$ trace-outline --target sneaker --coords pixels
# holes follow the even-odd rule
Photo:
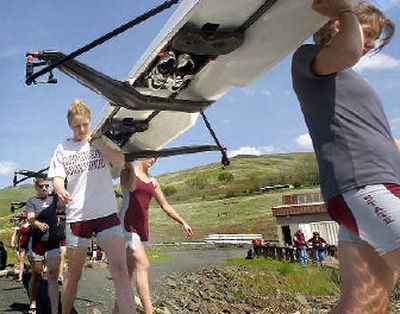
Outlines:
[[[63,280],[64,282],[63,276],[58,276],[58,283],[61,287],[63,284]]]

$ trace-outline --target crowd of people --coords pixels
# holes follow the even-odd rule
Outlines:
[[[247,251],[246,259],[252,259],[256,257],[265,257],[275,259],[284,260],[292,262],[297,261],[302,266],[307,266],[309,260],[311,259],[316,266],[321,266],[322,263],[327,255],[330,255],[336,257],[336,246],[330,245],[320,236],[319,232],[315,231],[310,239],[306,240],[304,234],[301,230],[297,230],[293,237],[293,244],[287,244],[283,247],[281,247],[268,241],[261,239],[252,239],[252,248]]]
[[[379,98],[366,81],[352,69],[365,54],[381,50],[393,37],[395,26],[379,9],[369,3],[340,0],[313,0],[312,9],[330,20],[314,36],[314,44],[303,45],[293,54],[292,69],[293,87],[299,101],[315,150],[319,166],[321,189],[331,217],[340,224],[339,239],[339,256],[342,284],[341,300],[331,313],[347,313],[355,310],[359,313],[386,313],[390,294],[399,276],[400,197],[400,155]],[[158,182],[147,172],[156,160],[151,158],[142,160],[136,165],[126,164],[123,153],[108,146],[99,133],[92,134],[90,127],[91,117],[89,108],[77,99],[69,108],[67,117],[73,136],[58,145],[52,158],[48,176],[57,194],[51,197],[47,192],[48,180],[35,180],[36,195],[28,201],[26,218],[21,217],[21,226],[32,228],[28,248],[22,240],[19,251],[20,263],[27,253],[33,270],[30,286],[30,313],[34,313],[37,279],[43,271],[44,261],[46,257],[49,276],[49,295],[53,314],[58,312],[58,269],[60,258],[60,244],[55,213],[58,206],[66,206],[66,243],[68,259],[68,271],[61,294],[62,314],[70,313],[76,296],[89,240],[94,236],[107,255],[109,268],[115,285],[116,299],[114,313],[135,313],[131,281],[133,272],[137,272],[136,284],[147,314],[152,313],[148,282],[149,263],[144,249],[149,238],[148,221],[148,205],[153,196],[166,214],[182,225],[184,232],[190,236],[193,230],[165,200]],[[317,234],[307,241],[302,233],[297,232],[294,240],[300,265],[307,265],[307,246],[312,247],[314,261],[318,265],[323,261],[325,241]],[[124,169],[120,179],[124,192],[124,205],[119,215],[113,189],[110,164]]]

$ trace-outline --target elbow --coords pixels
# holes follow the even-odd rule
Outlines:
[[[343,57],[342,61],[343,59],[342,66],[343,64],[343,69],[350,68],[357,64],[363,55],[363,52],[362,47],[349,47],[349,48],[342,52]]]
[[[118,156],[113,163],[113,165],[119,168],[124,168],[125,162],[125,157],[123,153],[121,152]]]

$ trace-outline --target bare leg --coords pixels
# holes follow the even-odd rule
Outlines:
[[[18,281],[22,281],[23,277],[24,269],[25,264],[24,264],[26,253],[25,251],[22,251],[18,253],[19,267]]]
[[[36,308],[36,301],[40,285],[40,281],[44,266],[44,263],[41,261],[31,261],[31,265],[32,271],[31,278],[29,284],[29,292],[30,304],[30,308]]]
[[[47,257],[48,279],[48,295],[50,300],[51,308],[51,312],[52,314],[56,314],[58,311],[59,299],[58,276],[60,257],[59,255],[55,256],[51,256]]]
[[[101,243],[101,245],[104,249],[107,255],[109,264],[109,269],[113,279],[115,287],[116,293],[116,300],[118,308],[113,310],[118,310],[118,313],[125,314],[129,314],[136,313],[134,304],[133,299],[133,292],[127,269],[126,260],[125,241],[123,237],[113,237],[108,239]]]
[[[135,251],[130,250],[130,256],[127,256],[127,262],[129,258],[129,265],[134,265],[133,271],[136,267],[136,282],[137,288],[144,310],[145,314],[153,314],[153,309],[151,299],[149,286],[149,282],[148,278],[150,265],[148,258],[143,245],[140,240],[134,240],[136,247]],[[128,265],[128,272],[130,267]]]
[[[394,270],[398,267],[400,254],[397,250],[384,257],[380,256],[370,245],[366,244],[341,241],[339,244],[339,257],[341,273],[342,287],[341,298],[337,306],[332,310],[331,314],[343,313],[354,314],[359,313],[380,314],[386,313],[390,294],[398,278],[398,273]]]
[[[85,260],[86,256],[86,248],[68,248],[67,253],[69,258],[68,263],[68,273],[67,277],[63,286],[62,297],[62,314],[70,314],[72,308],[76,297],[78,286]]]
[[[60,260],[58,276],[59,278],[63,278],[64,272],[64,264],[66,252],[66,248],[65,246],[61,246],[60,249],[61,254],[60,255]]]

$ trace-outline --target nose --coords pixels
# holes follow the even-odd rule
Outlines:
[[[371,40],[367,40],[365,44],[365,47],[369,49],[370,50],[374,49],[376,46],[376,39],[369,39]]]

